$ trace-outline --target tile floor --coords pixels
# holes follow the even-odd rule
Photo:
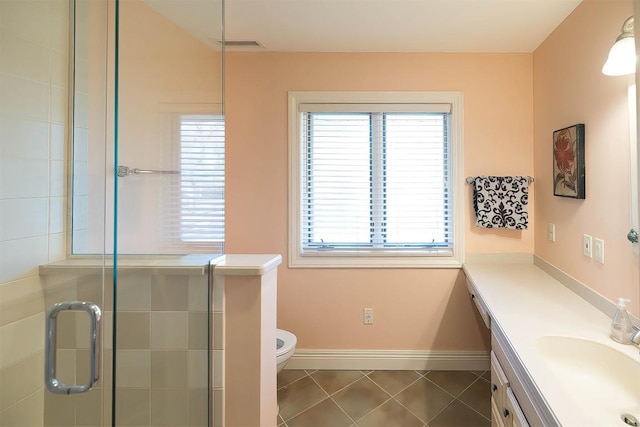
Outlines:
[[[490,372],[452,371],[377,371],[283,370],[278,376],[278,400],[280,411],[277,426],[284,427],[477,427],[490,427]]]

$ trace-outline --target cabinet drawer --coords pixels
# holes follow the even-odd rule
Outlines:
[[[488,311],[484,302],[476,291],[473,285],[467,280],[466,282],[468,291],[470,297],[474,303],[487,328],[491,329],[490,322],[490,317]]]

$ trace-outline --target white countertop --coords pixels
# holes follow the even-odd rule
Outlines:
[[[214,267],[214,274],[231,275],[263,275],[281,264],[282,260],[281,255],[271,254],[228,254],[216,259]]]
[[[611,319],[532,263],[466,263],[463,268],[468,279],[487,306],[493,327],[497,326],[504,333],[512,348],[552,411],[563,426],[625,426],[619,418],[614,421],[596,407],[587,408],[575,399],[541,357],[536,342],[537,338],[547,336],[569,336],[597,342],[621,352],[639,362],[637,371],[628,374],[637,376],[640,385],[640,356],[636,347],[619,344],[610,339],[609,334]]]

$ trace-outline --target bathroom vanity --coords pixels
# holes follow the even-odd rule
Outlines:
[[[586,301],[532,262],[472,262],[464,265],[469,294],[487,327],[491,329],[491,350],[492,426],[618,426],[633,425],[633,419],[640,419],[640,355],[637,347],[619,344],[609,338],[610,317]]]

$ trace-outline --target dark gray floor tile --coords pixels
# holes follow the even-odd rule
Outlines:
[[[327,399],[287,421],[287,426],[292,427],[347,427],[353,425],[353,420],[348,417],[330,398]]]
[[[380,386],[392,396],[398,393],[407,387],[416,380],[421,377],[419,374],[414,371],[373,371],[368,377]]]
[[[388,394],[366,376],[332,396],[334,400],[352,419],[356,420],[379,406],[390,398]]]
[[[278,392],[278,402],[280,410],[280,414],[287,424],[289,419],[327,398],[327,394],[307,375],[301,379],[279,389]]]
[[[480,378],[475,382],[460,395],[458,399],[478,412],[487,418],[491,418],[491,409],[490,404],[491,394],[490,383],[483,378]]]
[[[457,396],[473,383],[477,379],[476,375],[469,371],[430,371],[425,377],[454,396]]]
[[[406,389],[394,397],[397,400],[425,423],[427,422],[437,414],[445,407],[454,400],[454,397],[437,386],[433,383],[424,378],[421,378]]]
[[[431,427],[490,427],[491,423],[490,420],[485,418],[474,411],[461,402],[456,400],[441,412],[432,420],[427,424]]]
[[[395,400],[391,399],[362,418],[357,421],[359,427],[421,427],[425,424],[414,415],[410,411]]]
[[[298,380],[307,375],[307,373],[303,370],[288,370],[284,369],[279,373],[277,375],[277,385],[278,389]]]
[[[320,370],[313,373],[311,376],[328,394],[332,394],[351,384],[357,380],[363,377],[363,373],[361,371],[335,370]]]

